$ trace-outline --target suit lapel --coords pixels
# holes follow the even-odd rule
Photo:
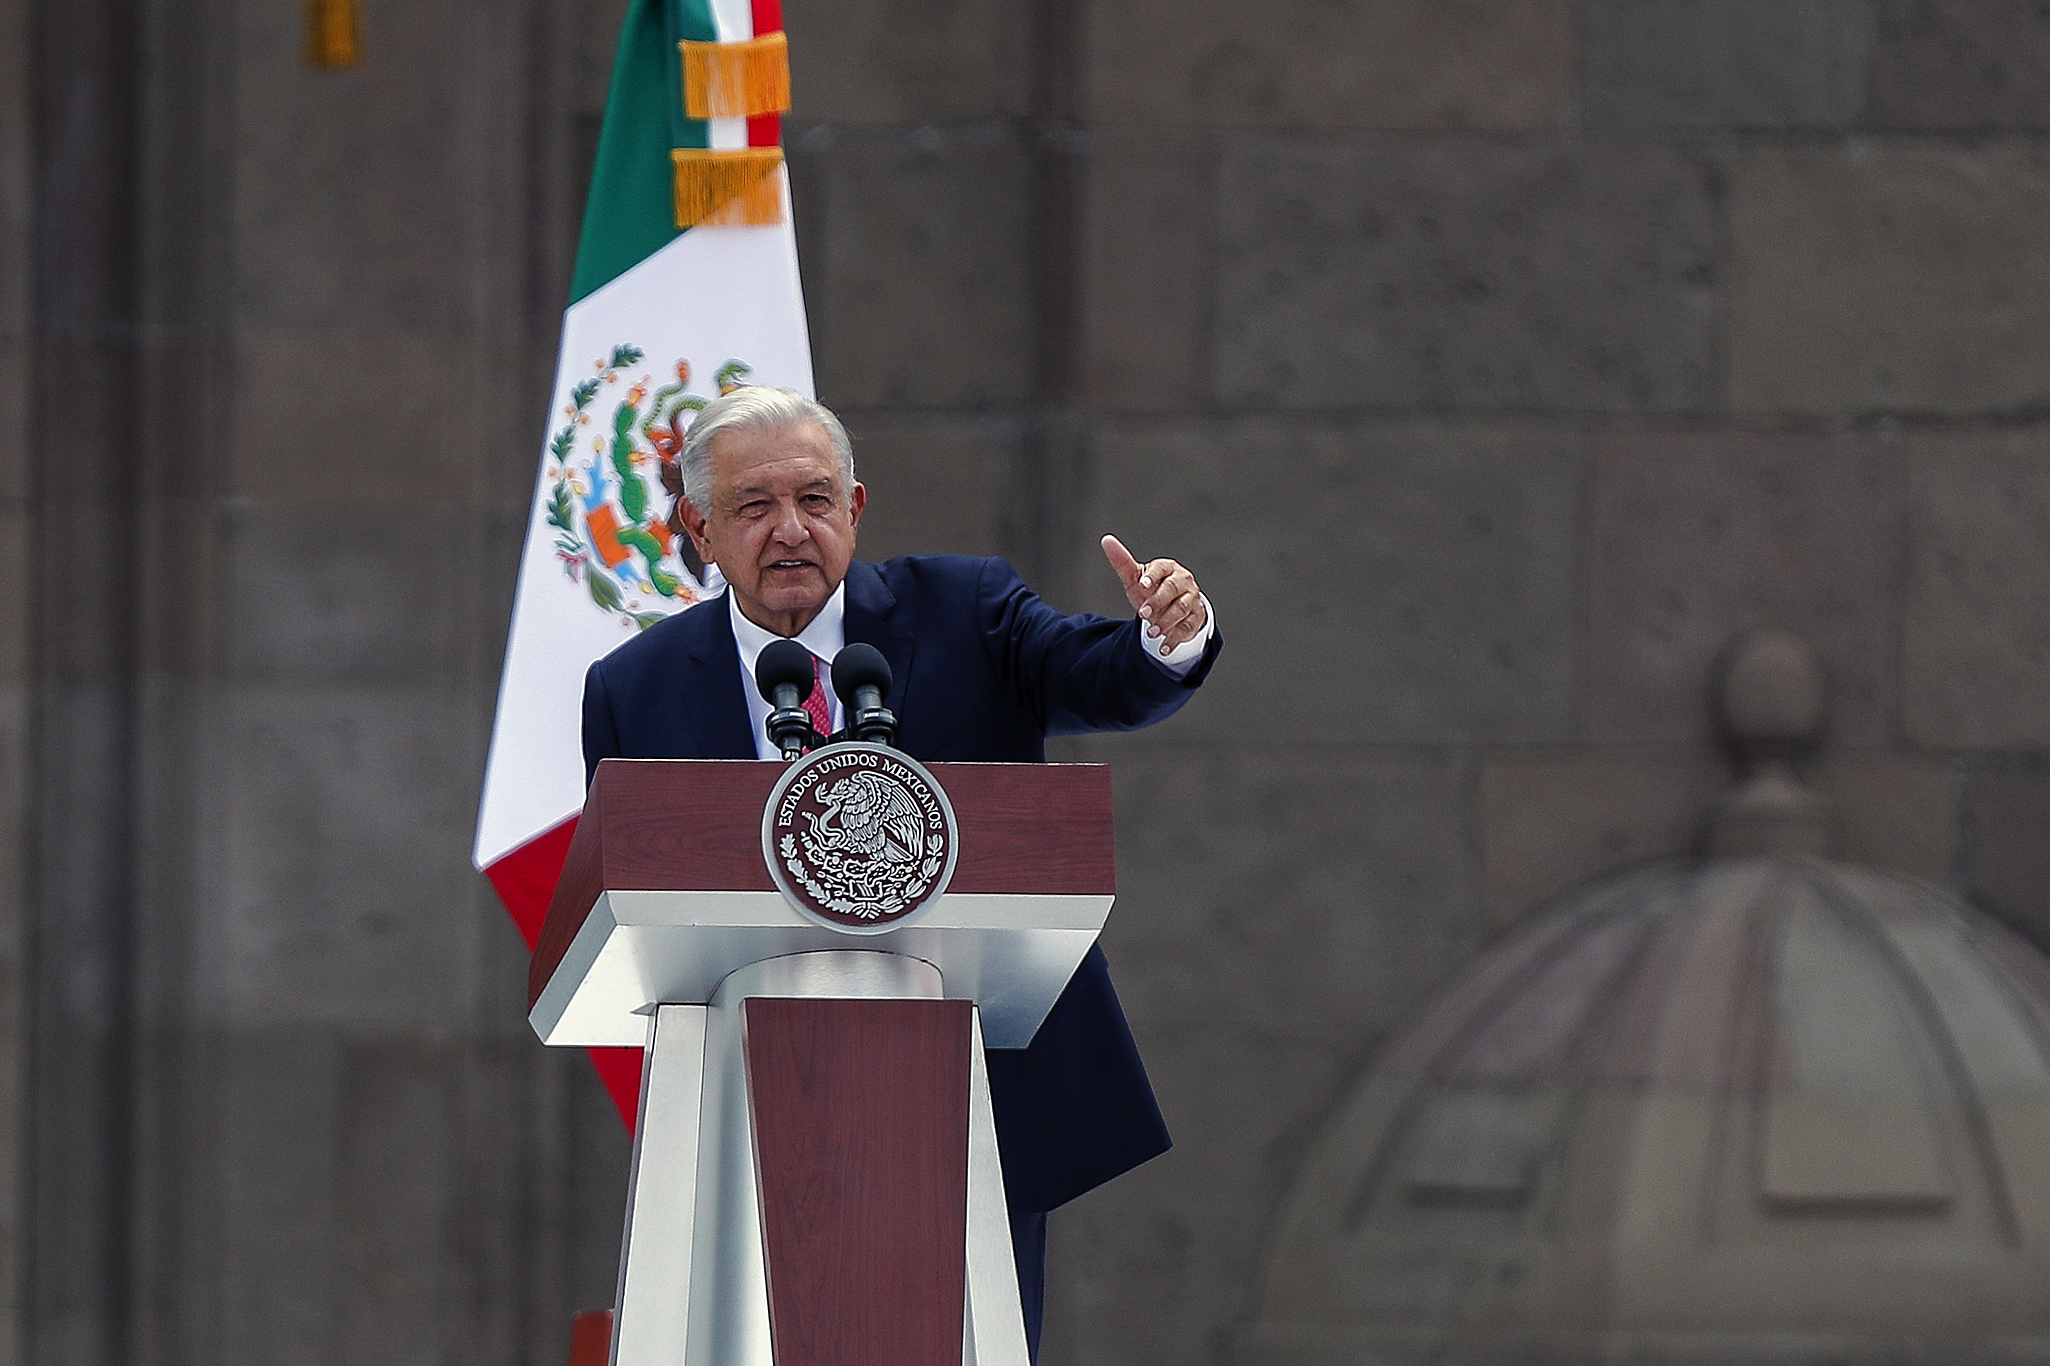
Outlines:
[[[901,718],[905,713],[905,699],[910,682],[917,624],[910,609],[894,596],[876,565],[857,561],[851,565],[846,580],[847,592],[844,632],[847,643],[864,642],[880,650],[891,667],[893,681],[892,694],[885,704]]]
[[[680,710],[689,717],[699,755],[708,758],[755,758],[756,754],[727,601],[723,596],[685,611],[691,626],[681,678]]]

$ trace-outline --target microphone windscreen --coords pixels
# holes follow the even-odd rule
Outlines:
[[[879,650],[869,644],[857,642],[846,646],[837,654],[832,664],[832,679],[834,690],[844,704],[851,709],[856,705],[855,692],[862,686],[876,686],[883,701],[887,700],[893,684],[892,671],[888,662]]]
[[[775,705],[775,691],[778,686],[788,684],[796,687],[801,702],[813,692],[814,674],[813,655],[795,640],[784,638],[772,642],[760,652],[755,669],[755,677],[759,691],[764,699]]]

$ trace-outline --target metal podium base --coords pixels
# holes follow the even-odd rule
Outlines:
[[[650,1018],[617,1295],[611,1366],[774,1366],[760,1204],[742,1044],[741,1004],[750,997],[936,999],[944,996],[940,971],[922,960],[882,951],[827,950],[766,959],[727,975],[708,1006],[660,1005]],[[980,1021],[971,1023],[963,1366],[1028,1366],[1021,1307],[994,1129]]]

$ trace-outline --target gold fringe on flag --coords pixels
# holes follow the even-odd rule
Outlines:
[[[355,0],[307,0],[307,37],[306,60],[312,66],[329,70],[356,66],[360,59],[360,38]]]
[[[685,111],[693,119],[748,117],[788,111],[791,103],[786,35],[779,30],[741,43],[681,41]]]
[[[671,149],[674,166],[674,202],[677,228],[684,229],[702,225],[761,226],[783,221],[782,177],[776,173],[784,158],[780,146],[723,150],[689,148]]]

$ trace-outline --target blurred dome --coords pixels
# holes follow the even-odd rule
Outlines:
[[[1716,819],[1743,832],[1710,844],[1757,851],[1640,869],[1595,886],[1483,951],[1383,1048],[1307,1161],[1283,1210],[1240,1362],[1270,1366],[1324,1363],[2050,1361],[2050,960],[1984,915],[1930,886],[1809,855],[1819,808],[1783,767],[1766,767],[1720,802]]]

